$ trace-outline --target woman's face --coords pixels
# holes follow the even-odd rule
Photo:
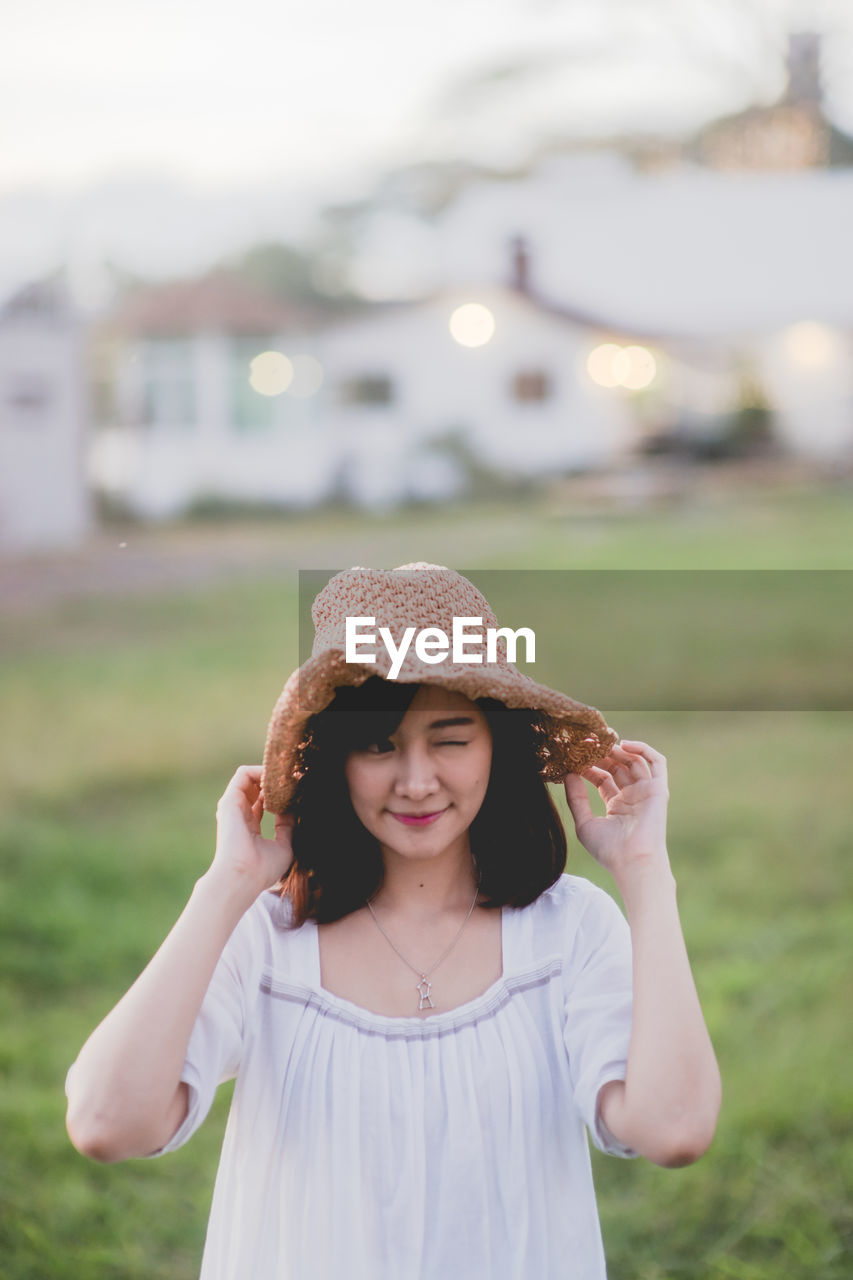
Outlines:
[[[482,804],[488,786],[492,756],[492,736],[485,718],[477,706],[463,695],[435,686],[421,686],[391,738],[350,753],[345,761],[345,773],[355,814],[384,850],[410,857],[435,857],[463,838],[467,845],[467,831]]]

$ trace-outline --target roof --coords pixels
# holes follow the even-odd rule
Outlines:
[[[131,295],[108,318],[108,328],[135,335],[184,335],[213,330],[230,334],[249,334],[284,331],[313,325],[318,319],[313,311],[300,305],[283,303],[245,284],[238,276],[222,271],[214,271],[202,277],[175,281]]]
[[[471,283],[505,276],[507,238],[522,230],[531,248],[530,291],[576,319],[652,336],[716,336],[763,332],[806,319],[853,328],[853,258],[848,249],[853,222],[853,169],[772,173],[720,173],[688,167],[664,174],[638,175],[610,160],[599,165],[588,158],[537,173],[521,182],[485,182],[469,189],[444,216],[438,228],[445,283]]]

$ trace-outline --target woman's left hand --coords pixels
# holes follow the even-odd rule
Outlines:
[[[565,791],[579,841],[596,860],[616,877],[634,867],[667,860],[666,845],[666,816],[668,797],[666,758],[646,743],[624,739],[609,755],[580,774],[568,774],[564,780]],[[605,804],[605,815],[593,815],[584,778],[596,787]]]

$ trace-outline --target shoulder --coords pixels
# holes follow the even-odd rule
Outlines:
[[[289,899],[280,897],[278,892],[264,891],[247,909],[235,927],[225,949],[226,956],[240,968],[261,956],[268,960],[271,953],[280,949],[286,939],[301,931],[292,927],[292,905]]]
[[[564,873],[529,905],[521,908],[509,908],[511,925],[509,933],[517,963],[522,966],[537,965],[559,959],[564,969],[585,963],[583,957],[591,952],[614,930],[627,925],[615,901],[603,890],[585,878]]]
[[[615,899],[605,890],[584,877],[565,873],[530,906],[536,913],[533,925],[535,933],[549,949],[561,953],[566,974],[580,971],[594,958],[606,952],[624,953],[630,949],[630,933],[626,919]]]
[[[621,911],[611,895],[585,877],[563,873],[553,885],[542,893],[526,910],[535,910],[544,917],[559,917],[567,924],[580,921],[583,917],[598,918],[603,917],[612,919],[614,912],[621,916]]]
[[[570,989],[578,982],[584,991],[595,990],[599,992],[630,985],[632,968],[632,941],[627,920],[616,900],[604,889],[580,877],[566,877],[580,882],[574,888],[574,908],[569,914],[564,935],[564,980]]]
[[[267,927],[281,931],[293,931],[293,905],[289,897],[283,896],[277,887],[263,892],[256,901],[253,908],[259,919],[263,921]]]

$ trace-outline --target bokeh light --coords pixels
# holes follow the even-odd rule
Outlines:
[[[633,345],[624,348],[621,354],[627,364],[627,369],[623,374],[621,381],[623,386],[631,390],[639,390],[649,386],[654,379],[657,369],[655,358],[649,350],[641,346]]]
[[[489,308],[480,303],[466,303],[453,310],[449,324],[451,335],[459,344],[470,348],[474,348],[485,345],[495,333],[495,318]]]
[[[281,352],[269,350],[261,353],[251,360],[249,381],[252,388],[260,394],[266,396],[277,396],[287,390],[294,378],[294,368],[290,359]]]
[[[841,343],[835,331],[827,326],[814,321],[805,321],[791,326],[785,333],[785,347],[791,359],[802,369],[822,370],[827,368],[837,360],[841,354]]]
[[[657,363],[653,354],[647,348],[637,345],[622,347],[614,343],[603,343],[594,348],[587,360],[587,373],[598,386],[610,388],[621,386],[629,390],[640,390],[650,385],[657,373]]]
[[[605,387],[614,387],[620,384],[620,376],[617,365],[617,359],[622,349],[618,345],[611,343],[606,343],[598,345],[590,354],[587,361],[587,369],[591,378],[599,385]]]

